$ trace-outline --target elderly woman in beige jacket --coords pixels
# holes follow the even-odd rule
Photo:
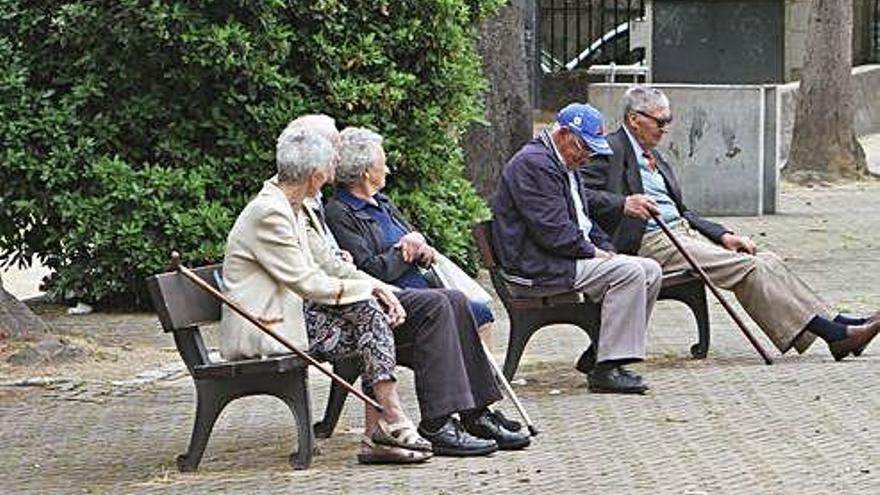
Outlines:
[[[396,363],[392,328],[404,322],[406,315],[390,286],[336,259],[323,242],[307,230],[302,205],[304,199],[313,196],[328,178],[335,155],[332,144],[317,133],[300,129],[282,134],[276,150],[278,177],[265,183],[261,191],[242,211],[229,234],[223,267],[224,281],[228,295],[261,320],[292,341],[302,344],[308,339],[310,352],[319,359],[332,360],[351,354],[360,355],[363,364],[362,387],[385,408],[381,417],[367,407],[366,434],[359,458],[360,462],[422,462],[430,457],[431,444],[419,436],[400,404],[394,370]],[[248,322],[224,307],[220,328],[220,352],[226,358],[258,357],[288,352],[283,347],[265,336]],[[303,315],[303,299],[323,304],[329,310],[307,322]],[[338,331],[320,332],[329,326]]]

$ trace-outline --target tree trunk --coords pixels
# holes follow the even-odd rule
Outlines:
[[[804,183],[863,178],[868,174],[864,152],[856,137],[854,128],[855,106],[855,89],[852,73],[853,0],[814,0],[810,12],[805,61],[800,86],[790,155],[782,174],[795,182]]]
[[[473,124],[465,136],[463,144],[468,175],[479,195],[488,200],[494,192],[501,170],[506,162],[532,135],[532,108],[529,90],[529,76],[532,69],[527,60],[524,31],[526,11],[520,6],[526,2],[513,1],[503,8],[495,17],[484,22],[478,29],[477,49],[482,58],[484,74],[488,81],[489,88],[485,98],[485,113],[486,123]]]
[[[40,339],[49,333],[49,327],[25,305],[4,289],[2,283],[2,278],[0,278],[0,339],[5,337],[23,340],[35,340]]]

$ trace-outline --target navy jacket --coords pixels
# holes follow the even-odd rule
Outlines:
[[[324,205],[327,223],[340,247],[350,252],[357,267],[376,278],[390,283],[406,274],[414,266],[405,262],[399,249],[392,247],[385,248],[381,226],[364,209],[365,202],[358,200],[356,206],[346,203],[335,195]],[[387,196],[378,192],[375,197],[396,221],[404,227],[408,232],[414,230]]]
[[[617,132],[605,137],[614,153],[609,159],[599,160],[579,170],[584,185],[590,189],[590,208],[599,223],[605,231],[611,233],[613,242],[618,252],[629,254],[636,254],[640,248],[647,221],[623,215],[623,206],[627,195],[644,193],[639,167],[634,151],[625,130],[621,127]],[[669,194],[682,216],[690,226],[714,242],[719,243],[723,233],[732,232],[721,225],[705,219],[687,208],[682,201],[682,191],[672,169],[655,149],[653,153],[657,168],[663,177]]]
[[[522,278],[524,283],[546,287],[572,287],[574,282],[576,260],[595,257],[595,245],[604,250],[614,250],[610,240],[595,221],[590,234],[590,241],[586,240],[578,225],[566,167],[559,162],[552,149],[545,145],[540,137],[529,142],[511,158],[502,171],[500,182],[492,202],[493,216],[492,233],[494,248],[499,261],[507,274]],[[584,187],[578,187],[584,208],[588,208],[588,198]]]

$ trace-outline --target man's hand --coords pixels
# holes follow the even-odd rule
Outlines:
[[[756,245],[748,236],[738,236],[731,233],[724,233],[720,240],[723,247],[731,251],[742,252],[754,255],[758,249]]]
[[[411,232],[401,237],[397,244],[400,248],[402,257],[406,263],[412,263],[418,260],[419,251],[426,241],[423,235],[418,232]]]
[[[595,248],[594,249],[594,258],[597,259],[608,259],[614,256],[613,252],[606,251],[597,247]]]
[[[651,213],[659,214],[659,210],[654,199],[649,196],[642,194],[635,194],[626,197],[623,210],[625,215],[646,220],[651,218]]]
[[[388,322],[392,328],[397,327],[405,321],[406,313],[398,299],[389,286],[381,282],[373,288],[373,294],[379,301],[385,311]]]

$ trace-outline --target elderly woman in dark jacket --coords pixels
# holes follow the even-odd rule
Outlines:
[[[420,270],[431,266],[435,252],[422,235],[413,230],[386,196],[378,193],[384,186],[387,172],[381,136],[370,130],[359,128],[347,128],[341,134],[337,149],[339,156],[336,172],[338,187],[334,196],[325,206],[326,221],[340,248],[349,252],[357,267],[378,279],[405,289],[438,289]],[[460,412],[462,425],[449,418],[423,418],[418,432],[434,444],[434,453],[444,453],[438,446],[456,443],[468,433],[481,438],[494,440],[501,450],[512,450],[526,447],[531,443],[527,432],[520,430],[520,425],[485,407],[479,407],[474,410]],[[471,316],[472,307],[460,292],[449,290],[431,290],[430,295],[441,295],[446,298],[459,323],[458,332],[462,353],[468,355],[478,371],[490,370],[489,365],[477,339],[475,321]],[[417,290],[404,290],[398,293],[403,303],[414,293],[427,296],[428,292]],[[486,306],[483,315],[484,326],[493,320]],[[454,437],[452,442],[445,437]]]
[[[435,251],[426,238],[409,224],[389,198],[380,192],[385,186],[388,173],[381,135],[364,128],[347,128],[342,132],[336,174],[337,190],[326,206],[327,222],[341,248],[351,253],[357,266],[374,277],[401,288],[439,288],[440,284],[430,268],[434,261]],[[493,313],[484,302],[471,301],[470,305],[481,336],[488,334],[494,321]]]

